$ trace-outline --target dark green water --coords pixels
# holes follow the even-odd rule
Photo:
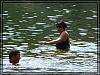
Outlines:
[[[8,73],[17,72],[21,73],[24,72],[97,72],[97,4],[95,3],[3,3],[3,34],[3,60],[3,72],[10,72]],[[62,19],[68,24],[68,26],[67,30],[70,35],[71,50],[68,52],[64,51],[60,51],[56,50],[54,45],[49,45],[43,44],[47,39],[47,37],[57,38],[59,35],[59,34],[56,30],[55,23],[57,23],[57,22]],[[22,56],[20,63],[22,63],[22,66],[21,66],[16,69],[7,68],[6,62],[8,61],[8,52],[14,48],[15,48],[21,52],[21,56]]]

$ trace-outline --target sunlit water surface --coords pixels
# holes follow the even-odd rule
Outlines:
[[[97,72],[97,34],[97,27],[96,29],[97,22],[96,18],[97,18],[97,7],[95,3],[89,3],[91,4],[85,3],[38,3],[4,3],[3,10],[3,34],[2,32],[3,38],[1,38],[3,41],[3,72],[6,73],[19,72],[17,73],[28,72]],[[70,41],[71,47],[70,51],[68,51],[56,50],[55,45],[48,45],[42,43],[46,42],[47,38],[50,37],[55,39],[56,38],[60,35],[59,34],[56,30],[55,23],[61,19],[64,19],[68,26],[67,30],[70,35]],[[9,63],[8,58],[8,54],[11,49],[15,48],[21,52],[21,55],[20,66],[13,66]]]

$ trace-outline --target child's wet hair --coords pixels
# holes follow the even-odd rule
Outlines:
[[[10,51],[9,55],[9,59],[13,58],[11,57],[14,56],[15,56],[19,53],[21,53],[17,50],[13,50],[11,51]]]

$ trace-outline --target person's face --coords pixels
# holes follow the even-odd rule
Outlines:
[[[20,54],[19,52],[16,56],[12,56],[12,60],[11,58],[12,62],[13,63],[19,63],[20,58]]]
[[[60,34],[62,32],[63,28],[61,27],[57,27],[57,30]]]

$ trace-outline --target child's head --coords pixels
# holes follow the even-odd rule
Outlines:
[[[9,55],[9,59],[10,63],[14,64],[15,66],[18,62],[19,64],[20,56],[20,52],[16,50],[14,50],[10,52]]]

